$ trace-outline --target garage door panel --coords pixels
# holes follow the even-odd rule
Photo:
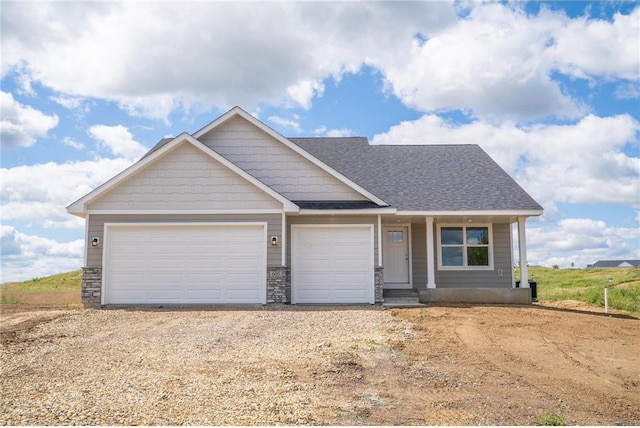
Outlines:
[[[181,300],[183,292],[182,288],[177,288],[165,289],[153,288],[148,291],[147,298],[152,302],[157,302],[162,301],[164,302]]]
[[[110,258],[109,264],[110,268],[118,270],[123,269],[139,269],[140,266],[145,264],[147,257],[143,255],[137,254],[119,254]]]
[[[238,271],[234,272],[232,271],[227,273],[226,277],[226,281],[229,285],[233,285],[235,287],[241,287],[245,284],[250,284],[255,287],[259,280],[261,275],[258,273],[251,273],[242,271]]]
[[[166,272],[158,273],[154,272],[147,275],[147,281],[151,287],[149,288],[158,289],[165,289],[179,287],[183,282],[183,274],[180,272],[176,273],[169,271],[164,271]]]
[[[372,228],[368,225],[328,226],[308,226],[295,226],[292,230],[292,272],[294,303],[374,303],[373,280],[373,245]]]
[[[177,225],[129,226],[109,225],[105,240],[105,252],[108,256],[105,286],[105,303],[239,303],[266,303],[266,239],[263,225]]]
[[[349,286],[357,287],[362,283],[367,281],[369,276],[367,272],[354,272],[346,271],[334,275],[333,281],[340,287]]]
[[[223,293],[218,290],[212,289],[194,290],[190,289],[186,291],[185,298],[193,302],[210,303],[211,299],[218,300],[223,300],[224,298]]]
[[[147,262],[146,265],[151,269],[162,271],[170,270],[172,271],[176,269],[182,269],[184,265],[184,260],[180,257],[174,255],[170,257],[166,256],[147,258]]]
[[[128,289],[120,290],[116,297],[113,299],[111,303],[125,303],[134,302],[136,303],[144,301],[145,297],[145,294],[143,290]]]

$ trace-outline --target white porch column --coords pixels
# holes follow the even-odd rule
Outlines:
[[[378,215],[377,222],[378,242],[378,266],[381,267],[383,262],[382,259],[382,238],[381,219],[381,215]]]
[[[526,250],[526,236],[525,227],[526,217],[518,217],[518,239],[519,247],[520,269],[520,288],[529,288],[528,277],[527,255]]]
[[[436,288],[435,277],[435,262],[434,239],[433,227],[434,225],[434,218],[430,216],[425,217],[426,225],[426,235],[427,269],[427,288]]]

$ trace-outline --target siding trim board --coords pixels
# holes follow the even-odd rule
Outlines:
[[[454,211],[456,210],[446,211],[426,211],[404,210],[398,210],[396,215],[403,216],[539,216],[543,214],[543,210],[466,210]]]
[[[96,215],[135,215],[139,214],[156,215],[171,215],[175,214],[194,215],[213,215],[236,214],[279,214],[285,212],[281,209],[233,209],[229,210],[88,210],[87,215],[91,214]]]

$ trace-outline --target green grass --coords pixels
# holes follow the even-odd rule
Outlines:
[[[566,425],[564,419],[553,412],[552,414],[542,414],[538,416],[538,424],[546,426],[562,426]]]
[[[538,301],[578,300],[604,307],[604,288],[609,287],[609,308],[635,313],[640,313],[640,268],[606,268],[584,269],[555,269],[536,266],[529,266],[529,278],[537,283]],[[519,278],[519,269],[516,267],[516,278]],[[610,284],[608,278],[614,278]]]
[[[60,306],[68,308],[72,305],[81,304],[81,280],[82,272],[79,270],[54,275],[46,277],[34,277],[33,279],[21,282],[9,283],[2,284],[0,287],[0,304],[22,304],[33,305]]]
[[[77,270],[54,275],[46,277],[34,277],[33,279],[21,282],[3,284],[3,287],[7,287],[17,291],[72,291],[79,291],[81,287],[82,270]]]
[[[13,296],[4,296],[4,295],[0,297],[0,303],[5,304],[15,304],[22,303],[22,301],[17,298]]]

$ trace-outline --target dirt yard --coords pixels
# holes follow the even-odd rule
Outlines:
[[[266,308],[190,310],[165,309],[147,310],[64,310],[7,305],[1,306],[0,424],[20,425],[107,424],[202,425],[253,424],[402,425],[541,425],[541,417],[554,417],[568,425],[640,425],[640,319],[605,315],[561,307],[436,306],[423,309],[383,309],[379,307],[303,307],[281,306]]]

